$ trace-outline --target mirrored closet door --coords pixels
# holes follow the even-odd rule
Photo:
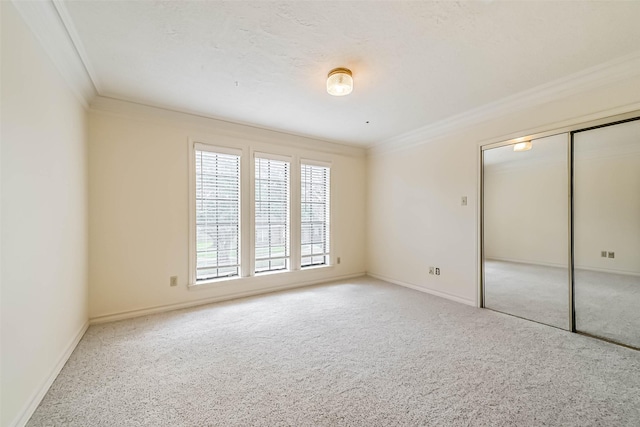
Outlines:
[[[483,248],[483,293],[484,307],[564,329],[570,329],[569,302],[569,177],[568,173],[569,133],[556,135],[483,150]]]
[[[482,307],[621,344],[640,350],[640,111],[533,136],[481,146],[481,302]]]
[[[576,330],[585,333],[634,347],[640,348],[640,120],[636,120],[573,132],[573,197],[574,287]]]

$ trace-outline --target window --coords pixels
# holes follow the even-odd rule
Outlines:
[[[251,147],[231,148],[190,141],[189,146],[190,169],[189,272],[189,287],[209,283],[227,284],[227,279],[242,279],[237,283],[271,272],[294,272],[316,266],[331,266],[330,249],[330,186],[331,164],[315,160],[303,160],[296,156],[261,153],[252,151]],[[252,158],[244,155],[247,151],[252,152]],[[272,283],[266,277],[263,283]]]
[[[195,255],[195,281],[200,281],[225,277],[239,276],[240,264],[239,250],[240,220],[240,155],[214,151],[217,148],[199,144],[195,144],[195,238],[196,242]]]
[[[255,273],[289,269],[290,265],[290,161],[275,159],[272,155],[267,158],[256,155],[255,162]]]
[[[330,167],[301,163],[301,267],[306,267],[324,265],[329,265],[330,243],[329,239],[330,215]]]

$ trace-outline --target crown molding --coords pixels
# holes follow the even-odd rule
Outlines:
[[[44,1],[23,1],[13,0],[12,3],[54,64],[71,90],[86,108],[97,94],[97,90],[83,58],[84,50],[79,50],[74,41],[73,37],[77,37],[77,33],[71,33],[67,25],[66,19],[70,22],[66,9],[58,9],[60,5],[59,1],[54,2],[50,0]],[[64,11],[61,16],[60,10]]]
[[[610,84],[620,80],[634,77],[640,75],[640,50],[636,52],[542,85],[526,90],[479,107],[388,139],[368,147],[368,154],[378,154],[422,145],[436,138],[445,136],[451,133],[483,122],[492,119],[498,118],[512,112],[519,111],[530,108]]]
[[[90,61],[80,37],[69,13],[65,2],[61,0],[51,0],[67,32],[70,39],[73,44],[78,55],[95,89],[94,96],[98,94],[102,93],[102,86],[97,74]]]
[[[640,50],[633,53],[545,84],[527,90],[465,112],[444,119],[365,147],[347,144],[340,141],[330,141],[258,126],[247,123],[236,123],[190,111],[175,111],[162,106],[146,105],[120,98],[122,102],[132,103],[178,115],[182,114],[204,120],[215,121],[219,127],[241,127],[258,129],[278,135],[286,135],[285,140],[298,140],[298,143],[283,143],[287,145],[309,146],[309,141],[316,145],[314,150],[360,156],[363,152],[374,155],[418,146],[488,120],[498,118],[508,113],[534,107],[622,80],[640,75]],[[72,91],[86,108],[101,110],[107,97],[103,97],[94,104],[95,98],[104,92],[96,73],[91,64],[63,0],[26,1],[12,0],[13,4],[51,59]],[[318,145],[327,145],[326,149],[319,149]]]
[[[102,96],[96,96],[91,103],[89,108],[91,112],[114,115],[131,119],[146,120],[188,127],[191,132],[213,133],[238,139],[261,142],[319,152],[355,157],[366,157],[366,147],[343,144],[336,142],[264,128],[253,125],[227,121],[212,117],[154,106],[121,99]]]

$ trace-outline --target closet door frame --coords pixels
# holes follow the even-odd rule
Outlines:
[[[478,216],[478,307],[490,309],[485,306],[484,240],[484,151],[514,144],[564,133],[568,134],[568,165],[567,169],[568,175],[568,243],[568,260],[569,274],[568,282],[569,304],[567,308],[569,321],[569,331],[627,347],[637,349],[637,348],[596,336],[581,332],[576,329],[575,315],[574,280],[574,231],[573,227],[574,213],[574,202],[573,197],[574,179],[573,175],[574,157],[573,151],[574,135],[577,133],[634,121],[640,120],[640,110],[634,110],[629,112],[587,121],[583,121],[550,130],[536,132],[509,139],[499,139],[480,142],[478,146],[478,169],[479,173],[478,188],[479,195]]]
[[[572,195],[574,186],[573,180],[574,176],[573,172],[574,168],[574,157],[573,148],[575,135],[579,133],[632,122],[640,121],[640,111],[635,111],[630,117],[626,114],[621,117],[615,116],[611,118],[613,120],[605,123],[599,123],[583,128],[575,130],[570,132],[570,146],[572,147],[570,153],[570,196],[571,202],[570,211],[570,238],[571,254],[570,259],[571,263],[570,267],[572,280],[570,285],[571,303],[571,321],[572,327],[571,331],[576,333],[636,350],[640,350],[640,348],[610,339],[578,330],[575,320],[576,316],[574,292],[575,286],[573,278],[574,264],[573,230],[574,218],[574,203]]]

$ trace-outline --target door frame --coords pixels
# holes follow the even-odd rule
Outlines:
[[[605,338],[578,331],[576,327],[575,315],[574,280],[574,241],[573,237],[574,209],[573,197],[574,135],[581,132],[640,120],[640,110],[635,110],[624,113],[613,115],[593,120],[585,121],[548,130],[528,134],[514,138],[497,140],[480,143],[478,147],[479,193],[478,223],[479,227],[478,250],[478,307],[488,309],[485,304],[484,231],[484,151],[492,149],[560,134],[567,134],[568,138],[567,148],[568,152],[567,160],[568,186],[568,235],[568,282],[569,304],[567,308],[569,320],[569,331],[609,342],[633,349],[640,350],[634,347]]]

